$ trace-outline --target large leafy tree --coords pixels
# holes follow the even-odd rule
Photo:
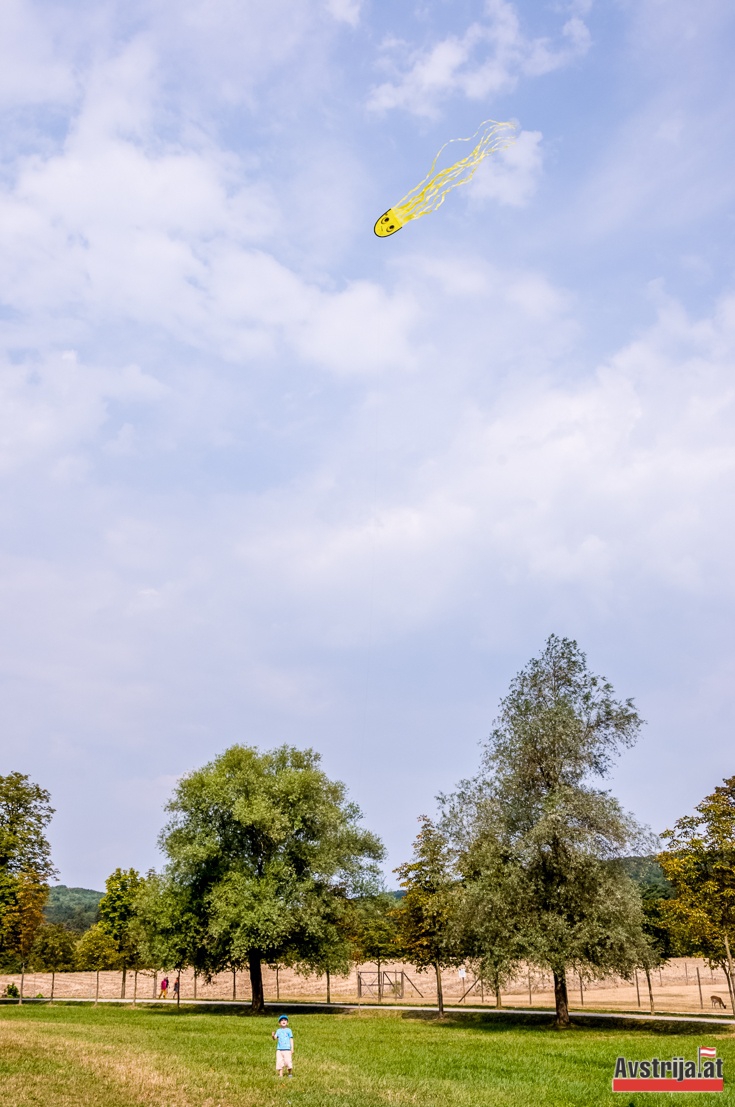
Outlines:
[[[735,1012],[735,968],[732,963],[735,944],[735,777],[729,777],[696,807],[695,814],[677,820],[673,829],[661,834],[668,847],[657,856],[663,872],[675,891],[674,897],[661,902],[660,911],[682,952],[700,955],[723,968],[728,980],[732,1005]]]
[[[54,873],[46,830],[54,812],[50,805],[50,795],[46,790],[35,784],[24,774],[14,772],[6,776],[0,776],[0,871],[13,875],[32,871],[42,878],[49,879]]]
[[[569,1026],[566,974],[569,966],[592,972],[610,970],[628,974],[634,966],[643,936],[640,896],[618,859],[642,838],[638,826],[624,814],[616,800],[594,784],[609,771],[618,750],[634,743],[642,723],[631,700],[618,700],[610,683],[589,671],[585,656],[574,641],[552,635],[539,655],[514,678],[486,746],[480,777],[463,785],[446,803],[445,825],[454,833],[458,849],[466,849],[476,835],[494,838],[491,856],[500,856],[508,869],[514,919],[527,958],[553,973],[557,1026]]]
[[[23,774],[15,772],[0,777],[0,959],[8,965],[23,967],[29,956],[36,932],[43,921],[43,907],[48,894],[48,881],[54,872],[46,830],[53,814],[49,793]]]
[[[440,1017],[444,1014],[441,969],[463,960],[462,954],[456,940],[457,882],[452,873],[449,849],[445,838],[428,817],[421,816],[421,828],[414,843],[413,858],[395,869],[405,893],[397,910],[399,939],[407,960],[420,969],[433,968],[436,976],[437,998]]]
[[[331,939],[332,902],[362,892],[375,878],[375,864],[384,854],[379,838],[360,827],[360,810],[347,800],[344,786],[327,778],[314,751],[284,746],[263,754],[253,747],[233,746],[209,764],[183,778],[167,808],[172,816],[160,840],[168,859],[167,879],[185,895],[198,913],[206,939],[207,960],[202,969],[248,964],[254,1011],[264,1009],[262,963],[295,962],[319,964],[326,943]]]
[[[107,879],[105,884],[106,890],[98,905],[99,923],[110,936],[115,946],[122,971],[121,997],[125,999],[127,971],[129,967],[135,967],[138,959],[136,924],[136,898],[143,881],[136,869],[124,870],[117,868]]]

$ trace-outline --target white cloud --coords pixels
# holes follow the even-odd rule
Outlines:
[[[327,10],[337,21],[346,23],[351,26],[356,26],[359,21],[362,4],[362,0],[326,0],[326,4]]]
[[[537,77],[563,67],[586,52],[590,44],[589,31],[580,16],[575,14],[566,20],[561,29],[561,40],[554,43],[544,37],[529,38],[523,31],[516,6],[508,0],[486,0],[486,20],[470,25],[461,36],[446,36],[427,50],[415,52],[398,42],[387,43],[383,65],[394,70],[397,76],[373,89],[368,102],[369,109],[382,112],[398,109],[429,117],[436,114],[439,104],[450,96],[460,94],[471,100],[481,100],[512,89],[522,76]]]
[[[70,50],[64,49],[69,33],[63,16],[50,5],[41,10],[30,0],[3,0],[2,33],[0,37],[0,102],[6,109],[22,104],[42,104],[63,102],[72,99],[75,89],[75,81]]]

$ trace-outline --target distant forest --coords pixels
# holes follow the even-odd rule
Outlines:
[[[58,885],[51,887],[44,912],[46,919],[49,923],[61,923],[71,930],[82,933],[97,921],[98,906],[103,893],[88,889]]]

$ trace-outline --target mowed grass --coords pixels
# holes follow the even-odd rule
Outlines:
[[[0,1007],[0,1083],[4,1101],[27,1107],[132,1107],[143,1104],[163,1104],[178,1107],[268,1107],[272,1105],[375,1107],[383,1104],[428,1107],[552,1107],[615,1103],[619,1107],[671,1103],[670,1094],[616,1095],[610,1091],[615,1059],[620,1054],[633,1059],[680,1056],[695,1059],[698,1044],[716,1045],[725,1062],[725,1092],[714,1102],[735,1105],[735,1037],[730,1031],[660,1024],[577,1023],[569,1032],[554,1031],[551,1021],[500,1015],[450,1015],[444,1020],[419,1012],[293,1013],[290,1019],[296,1042],[295,1079],[278,1081],[274,1074],[275,1047],[270,1037],[277,1011],[261,1018],[235,1012],[155,1007],[131,1008],[53,1004]],[[685,1104],[701,1097],[679,1093],[673,1102]]]

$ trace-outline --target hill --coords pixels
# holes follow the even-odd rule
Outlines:
[[[82,933],[96,922],[99,901],[102,897],[102,893],[94,890],[57,885],[51,888],[44,912],[46,919],[49,923],[62,923],[70,929]]]

